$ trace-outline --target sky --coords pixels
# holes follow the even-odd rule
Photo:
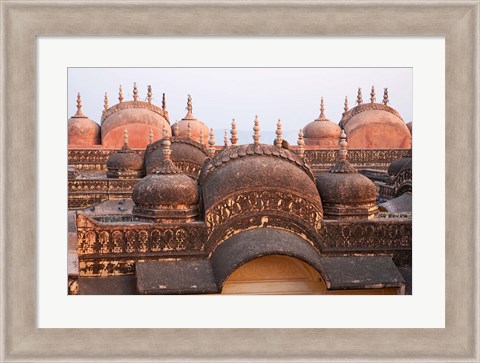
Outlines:
[[[230,129],[232,117],[236,119],[239,136],[239,143],[250,143],[254,118],[258,115],[264,143],[272,143],[278,118],[282,120],[284,136],[290,143],[296,143],[298,131],[319,116],[320,100],[323,95],[325,102],[325,114],[330,120],[339,123],[343,111],[345,96],[348,96],[349,108],[355,107],[358,87],[362,89],[363,101],[370,102],[370,92],[373,85],[376,92],[376,102],[383,101],[383,89],[388,87],[390,106],[397,110],[406,122],[412,121],[413,103],[412,87],[413,77],[412,68],[68,68],[68,118],[76,112],[76,96],[79,91],[82,98],[82,111],[90,118],[100,123],[103,108],[105,91],[108,95],[110,107],[118,102],[118,94],[119,84],[123,89],[124,101],[133,100],[133,83],[136,81],[140,100],[146,100],[148,84],[152,86],[154,104],[161,106],[162,100],[162,93],[166,93],[167,107],[172,124],[186,115],[187,94],[192,96],[193,115],[215,130],[216,143],[221,145],[223,138],[223,129]]]

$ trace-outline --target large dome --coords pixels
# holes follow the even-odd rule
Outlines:
[[[323,97],[321,99],[320,116],[315,120],[306,125],[303,130],[305,144],[311,146],[317,146],[321,148],[336,148],[340,137],[341,131],[340,127],[338,125],[327,118],[324,113],[324,102]]]
[[[352,109],[344,113],[340,125],[345,131],[348,137],[349,148],[356,149],[368,148],[385,149],[399,149],[411,147],[411,135],[404,121],[398,112],[393,108],[388,106],[388,94],[385,88],[384,104],[375,103],[375,94],[373,88],[371,95],[371,103],[362,103],[361,89],[359,93],[357,100],[358,105]]]
[[[152,137],[156,139],[161,138],[163,134],[163,128],[166,127],[170,135],[170,125],[168,119],[168,114],[165,109],[152,104],[150,97],[148,102],[138,100],[138,92],[134,86],[134,101],[123,101],[123,95],[120,90],[119,103],[103,111],[101,128],[102,142],[103,146],[107,148],[120,148],[123,144],[122,137],[125,127],[128,131],[129,135],[129,144],[131,148],[145,148],[149,143],[149,139]]]
[[[366,177],[358,173],[356,169],[346,160],[346,134],[342,132],[340,145],[339,160],[327,173],[323,173],[317,176],[316,184],[322,200],[325,215],[325,219],[366,219],[375,217],[377,210],[376,202],[377,192],[374,183]]]
[[[178,126],[178,136],[184,138],[189,138],[199,142],[202,137],[202,144],[206,146],[208,142],[209,129],[207,125],[201,121],[196,118],[192,113],[192,100],[190,95],[188,95],[187,106],[187,113],[183,119],[177,122],[172,125],[172,130]]]
[[[71,146],[81,146],[98,145],[101,143],[100,136],[100,125],[94,121],[90,119],[82,112],[82,108],[80,92],[77,97],[77,112],[72,116],[68,120],[68,144]]]
[[[245,229],[266,227],[290,230],[300,234],[313,243],[320,228],[323,215],[321,200],[315,186],[314,177],[310,168],[303,158],[294,153],[279,146],[260,144],[258,120],[256,118],[254,130],[254,144],[233,146],[221,150],[204,164],[200,177],[200,183],[202,187],[205,212],[205,222],[211,234],[208,243],[213,245],[219,243],[229,235]]]

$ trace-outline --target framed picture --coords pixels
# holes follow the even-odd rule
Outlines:
[[[2,266],[3,360],[115,361],[124,359],[158,361],[181,360],[285,360],[329,361],[354,360],[425,360],[444,361],[453,359],[478,360],[478,255],[474,253],[478,240],[478,30],[478,3],[424,3],[376,5],[368,2],[352,2],[341,6],[328,3],[259,3],[255,4],[154,2],[142,5],[124,2],[105,4],[71,4],[65,1],[53,4],[8,2],[1,5],[4,25],[2,115]],[[125,48],[125,58],[146,55],[137,45],[145,41],[144,35],[164,37],[165,43],[181,43],[184,37],[199,36],[201,40],[220,35],[226,41],[240,35],[246,41],[257,38],[287,36],[290,41],[329,36],[385,37],[386,41],[401,36],[408,41],[431,35],[445,40],[445,131],[435,129],[435,120],[421,120],[433,126],[427,140],[414,140],[432,160],[431,166],[445,155],[445,241],[435,239],[443,234],[443,221],[435,220],[436,211],[423,215],[418,228],[424,232],[426,248],[445,250],[445,302],[441,298],[429,304],[430,310],[445,311],[445,327],[425,324],[428,329],[370,324],[368,314],[360,315],[370,329],[357,329],[347,302],[338,300],[345,308],[345,319],[332,325],[322,325],[312,316],[299,314],[295,324],[295,310],[299,306],[295,300],[280,309],[272,307],[273,300],[245,300],[228,311],[206,312],[202,308],[208,300],[173,300],[159,304],[151,321],[178,314],[179,324],[137,324],[142,319],[148,319],[148,312],[142,311],[134,297],[124,297],[127,305],[117,306],[115,296],[88,300],[81,296],[66,296],[69,300],[76,299],[71,311],[56,311],[58,320],[65,316],[99,317],[109,314],[117,320],[116,330],[100,325],[86,327],[47,323],[38,311],[46,305],[57,306],[55,294],[48,295],[49,288],[65,278],[66,267],[61,271],[53,268],[58,258],[37,244],[39,239],[66,251],[65,230],[55,213],[39,212],[37,201],[66,197],[66,190],[53,188],[45,195],[45,183],[55,185],[55,175],[66,170],[65,156],[48,158],[45,168],[45,152],[39,145],[66,133],[67,91],[59,89],[60,98],[50,97],[40,86],[46,83],[66,85],[67,70],[43,72],[49,59],[42,56],[54,42],[43,41],[56,37],[79,46],[73,51],[66,45],[57,58],[69,59],[69,67],[86,66],[75,61],[75,50],[83,55],[90,46],[92,58],[102,54],[113,43],[117,49]],[[210,322],[250,314],[260,316],[270,313],[277,324],[214,324]],[[180,66],[169,54],[171,47],[157,51],[163,66]],[[378,63],[373,50],[366,55],[353,46],[350,50],[351,58],[368,57],[374,67]],[[198,66],[201,58],[186,48],[183,65]],[[437,170],[422,173],[432,186],[442,182]],[[428,145],[442,140],[445,133],[445,148],[430,156]],[[434,289],[443,287],[443,275],[427,283]],[[261,57],[249,61],[249,66],[269,66]],[[432,81],[432,93],[442,91],[443,80]],[[431,104],[431,115],[443,116],[443,107]],[[154,58],[138,64],[155,68],[160,62]],[[415,256],[412,264],[419,269],[433,268],[433,264],[415,265]],[[39,271],[48,271],[48,279],[37,279]],[[378,55],[388,51],[388,47],[377,47]],[[313,49],[311,55],[321,57],[320,49]],[[67,140],[60,137],[60,144],[67,150]],[[272,47],[273,55],[287,51]],[[423,101],[413,92],[414,104]],[[59,134],[56,123],[65,126]],[[434,64],[443,66],[443,59],[438,59]],[[371,341],[379,343],[372,349]],[[196,325],[187,325],[195,319]]]

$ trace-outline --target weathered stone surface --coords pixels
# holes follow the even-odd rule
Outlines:
[[[185,260],[149,262],[137,262],[136,267],[137,290],[139,294],[201,294],[218,293],[218,288],[215,283],[211,266],[209,260],[205,259],[183,259]]]

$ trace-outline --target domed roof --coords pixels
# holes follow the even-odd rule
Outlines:
[[[340,125],[345,131],[348,136],[350,148],[411,148],[411,135],[405,123],[399,113],[393,108],[388,106],[389,101],[387,88],[385,90],[383,104],[375,103],[375,92],[373,86],[372,89],[370,103],[363,103],[361,89],[359,89],[357,99],[358,105],[352,109],[344,112]]]
[[[346,149],[347,145],[345,132],[342,132],[340,146],[339,159],[335,165],[327,173],[323,173],[317,176],[316,184],[322,201],[326,219],[351,219],[370,218],[374,216],[378,209],[375,203],[377,195],[376,187],[372,181],[366,177],[358,173],[356,169],[346,160]]]
[[[107,167],[107,177],[112,178],[138,178],[143,176],[143,158],[137,153],[131,150],[128,146],[128,137],[127,128],[124,131],[124,145],[121,149],[114,153],[109,156],[106,163]]]
[[[403,169],[408,168],[412,169],[412,153],[411,148],[407,153],[406,155],[401,158],[392,161],[388,168],[388,174],[391,176],[395,176],[399,174]]]
[[[160,165],[151,172],[153,173],[147,176],[137,183],[132,192],[132,198],[135,204],[133,211],[134,217],[141,220],[151,220],[156,222],[191,221],[198,215],[199,189],[197,182],[190,177],[182,173],[173,163],[170,158],[170,140],[166,136],[163,141],[163,151],[165,155],[164,159]]]
[[[96,145],[100,144],[100,125],[94,121],[90,119],[82,112],[82,108],[80,92],[77,97],[77,112],[72,116],[68,120],[68,144],[70,145],[74,144],[79,145]]]
[[[151,89],[149,86],[149,94],[147,102],[138,100],[138,90],[134,84],[133,101],[123,101],[123,92],[120,86],[119,99],[119,103],[113,106],[108,108],[108,101],[105,102],[105,109],[102,115],[102,124],[101,128],[102,140],[103,145],[108,148],[117,148],[122,146],[119,142],[124,128],[128,129],[130,136],[130,147],[137,148],[145,148],[148,143],[148,137],[151,129],[158,136],[162,134],[164,126],[169,130],[170,126],[168,119],[168,113],[165,108],[161,108],[151,103]]]
[[[303,130],[305,143],[307,145],[317,145],[325,147],[336,147],[341,133],[341,129],[338,125],[327,118],[324,113],[324,100],[322,96],[321,101],[320,114],[318,118],[305,126]]]
[[[406,124],[406,125],[412,135],[413,131],[412,132],[413,125],[413,121],[411,121]]]
[[[192,113],[192,99],[190,95],[188,95],[187,106],[187,113],[182,120],[178,121],[172,125],[172,131],[176,126],[178,129],[178,136],[184,138],[189,138],[199,142],[204,145],[207,145],[207,141],[209,132],[208,126],[204,123],[196,118]]]
[[[189,176],[198,179],[202,167],[205,160],[209,155],[205,146],[191,139],[177,136],[174,136],[171,141],[171,160],[174,162],[175,166]],[[145,164],[147,176],[149,174],[162,163],[165,158],[162,147],[163,143],[163,139],[147,146],[145,153]],[[174,130],[174,135],[176,131]]]

